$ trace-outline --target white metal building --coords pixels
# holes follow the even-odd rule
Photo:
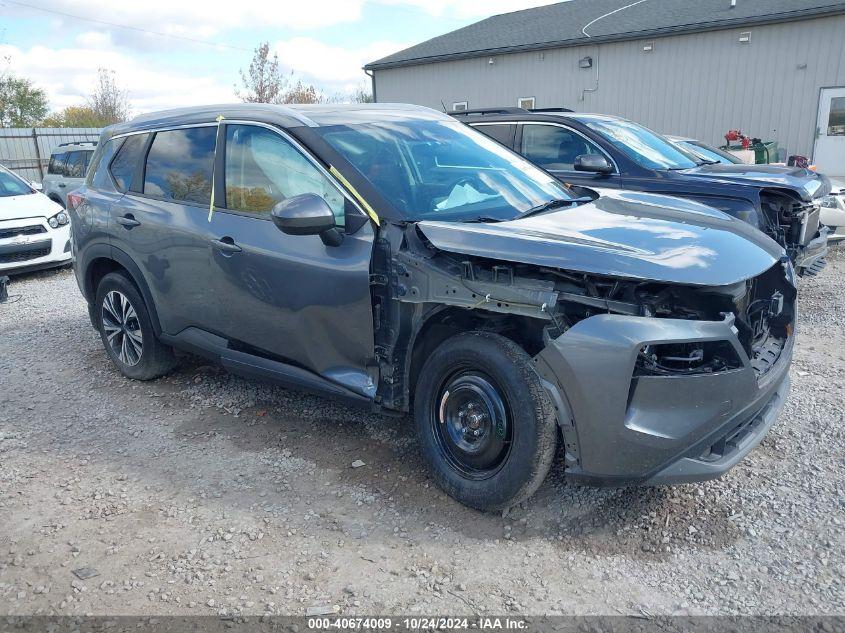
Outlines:
[[[577,111],[613,114],[630,118],[664,133],[686,135],[720,145],[727,130],[740,128],[746,135],[779,142],[782,157],[796,153],[813,158],[828,174],[845,174],[845,1],[833,0],[572,0],[552,5],[494,16],[368,64],[364,69],[372,75],[375,97],[378,102],[410,102],[440,109],[484,108],[506,106],[567,107]]]

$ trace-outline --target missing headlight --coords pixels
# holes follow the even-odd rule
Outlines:
[[[634,376],[660,376],[710,374],[742,368],[742,363],[736,351],[729,341],[706,341],[681,343],[646,345],[642,347],[638,355]]]

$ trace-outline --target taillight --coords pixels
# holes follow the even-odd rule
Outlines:
[[[67,194],[67,206],[68,210],[74,210],[81,206],[85,200],[84,196],[78,193],[72,192]]]

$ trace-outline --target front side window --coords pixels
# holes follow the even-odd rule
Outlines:
[[[50,159],[48,167],[48,174],[59,175],[63,175],[67,156],[67,152],[53,154]]]
[[[6,197],[31,194],[34,193],[33,189],[22,180],[16,176],[3,170],[0,170],[0,197]]]
[[[480,219],[509,220],[552,200],[574,200],[574,196],[563,184],[490,138],[456,121],[436,120],[401,120],[384,122],[329,126],[314,129],[339,153],[389,202],[407,219],[418,220],[470,221]]]
[[[574,166],[577,156],[591,154],[602,154],[601,150],[592,142],[568,128],[552,125],[524,124],[522,135],[522,154],[531,161],[549,170],[574,170]]]
[[[119,191],[124,192],[128,190],[132,184],[132,179],[137,167],[148,138],[148,134],[136,134],[126,137],[117,153],[115,157],[111,162],[109,169]]]
[[[146,162],[143,193],[167,200],[209,205],[210,199],[217,126],[207,126],[195,128],[162,131],[155,134]]]
[[[333,211],[338,226],[344,226],[345,197],[329,179],[291,143],[274,131],[259,126],[241,125],[226,125],[225,182],[226,208],[260,214],[268,214],[277,203],[287,198],[311,192],[322,197]]]
[[[693,154],[675,145],[671,141],[642,126],[632,122],[620,119],[583,119],[584,123],[591,129],[600,134],[612,144],[638,164],[649,169],[661,170],[668,169],[672,170],[693,168],[699,165],[701,161]]]

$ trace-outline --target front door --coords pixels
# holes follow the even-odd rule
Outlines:
[[[375,389],[367,371],[374,354],[373,325],[369,272],[374,236],[370,222],[345,235],[340,246],[328,246],[316,235],[289,235],[281,232],[271,220],[270,211],[282,199],[311,192],[324,198],[334,212],[338,226],[343,229],[347,213],[360,212],[322,168],[288,137],[264,125],[225,123],[225,208],[216,210],[209,225],[215,238],[231,246],[213,253],[212,272],[216,279],[216,296],[226,315],[224,334],[227,338],[311,371],[364,395],[372,395]]]
[[[595,154],[602,155],[613,165],[612,159],[595,143],[574,129],[560,124],[536,122],[525,122],[519,127],[517,151],[534,163],[550,172],[557,178],[565,183],[590,187],[621,188],[621,178],[618,172],[610,174],[601,174],[575,170],[574,163],[579,155]]]
[[[816,137],[813,161],[820,172],[832,177],[845,177],[845,87],[838,88],[825,88],[821,90]]]

